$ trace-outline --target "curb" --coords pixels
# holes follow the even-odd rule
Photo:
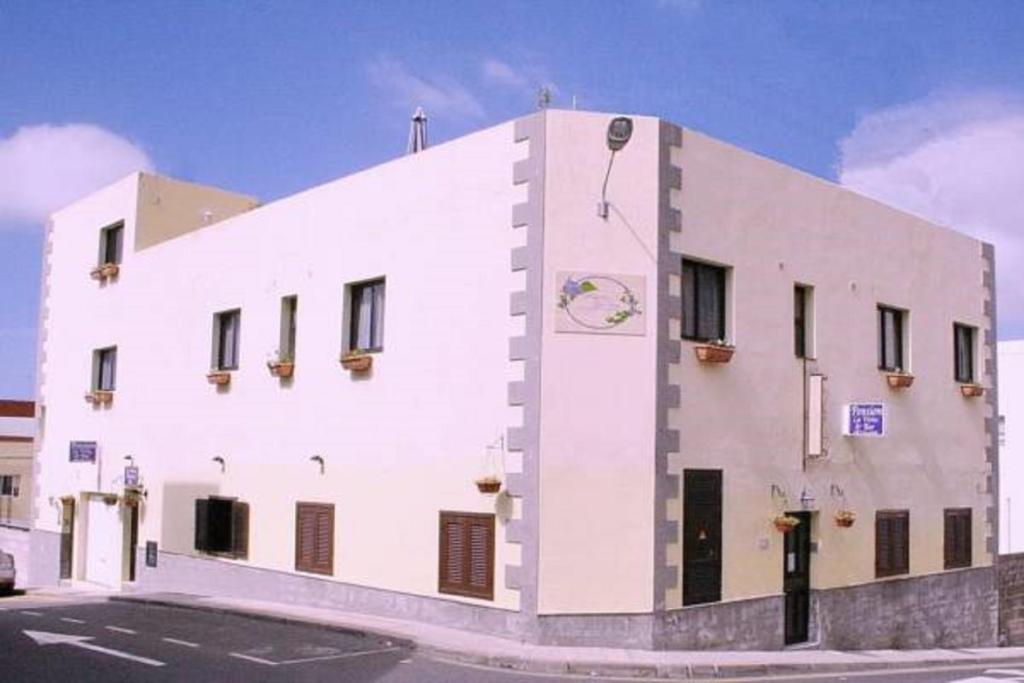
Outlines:
[[[414,641],[406,634],[383,628],[375,628],[371,631],[320,620],[230,606],[181,601],[168,598],[133,595],[110,595],[108,601],[150,605],[209,613],[226,614],[268,622],[300,626],[361,637],[378,637],[387,639],[397,646],[416,651],[431,658],[454,663],[500,670],[537,674],[672,680],[752,679],[771,676],[805,676],[907,671],[940,667],[958,667],[991,666],[1024,663],[1023,656],[992,656],[935,657],[914,661],[862,661],[856,662],[704,664],[589,661],[567,661],[563,659],[512,655],[493,655],[480,652],[470,652]]]

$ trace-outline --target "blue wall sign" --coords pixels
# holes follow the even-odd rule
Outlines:
[[[843,434],[847,436],[857,436],[880,437],[885,436],[886,423],[886,413],[884,403],[875,402],[871,403],[852,403],[844,406],[844,415]]]
[[[126,466],[124,470],[124,486],[137,487],[139,484],[139,468],[135,466]]]
[[[97,442],[91,441],[71,441],[69,451],[69,462],[96,463]]]

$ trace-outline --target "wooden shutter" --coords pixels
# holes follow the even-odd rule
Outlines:
[[[333,575],[334,506],[329,504],[305,503],[296,503],[296,570],[329,575]]]
[[[944,514],[944,569],[952,569],[972,566],[971,508],[959,508],[957,509],[945,509]]]
[[[247,558],[248,554],[249,518],[249,504],[236,501],[234,500],[231,511],[232,516],[231,537],[231,553],[234,557],[243,559]]]
[[[909,573],[909,511],[880,511],[876,514],[875,531],[876,538],[875,547],[875,572],[877,578]]]
[[[494,578],[495,516],[491,514],[440,512],[439,563],[439,592],[493,600]]]
[[[195,550],[205,552],[209,550],[209,501],[206,499],[196,499],[195,504]]]
[[[722,470],[694,470],[686,469],[684,474],[683,565],[683,605],[689,605],[716,602],[721,599]]]

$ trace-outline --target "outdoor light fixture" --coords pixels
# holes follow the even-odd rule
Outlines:
[[[314,455],[309,458],[310,461],[318,463],[320,467],[320,473],[323,474],[325,465],[324,458],[320,455]]]
[[[135,462],[133,461],[135,460],[133,455],[126,455],[123,459],[129,462],[131,466],[134,466]]]
[[[602,196],[598,206],[598,216],[607,220],[610,205],[606,199],[606,192],[615,153],[624,148],[631,138],[633,129],[632,119],[625,117],[615,117],[609,124],[606,136],[607,145],[611,153],[602,188]]]
[[[225,471],[226,464],[224,458],[220,456],[216,456],[212,458],[213,462],[220,464],[222,473]]]

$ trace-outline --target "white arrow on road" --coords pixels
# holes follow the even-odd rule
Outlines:
[[[93,639],[92,637],[63,634],[47,632],[26,630],[22,632],[31,638],[39,645],[44,645],[64,644],[129,660],[157,667],[166,665],[165,663],[155,660],[108,648],[103,647],[86,642]]]

